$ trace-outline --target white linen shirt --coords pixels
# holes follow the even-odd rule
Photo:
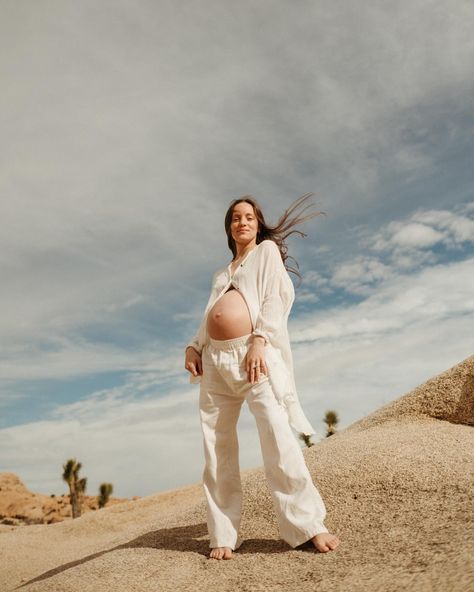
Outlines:
[[[279,403],[287,412],[290,424],[297,432],[309,435],[316,433],[302,410],[296,390],[292,356],[287,326],[288,318],[295,296],[293,284],[283,263],[279,249],[273,240],[264,240],[248,253],[231,276],[231,264],[217,271],[213,274],[211,293],[199,328],[196,334],[186,347],[191,346],[201,355],[204,346],[209,343],[207,328],[207,319],[208,313],[218,299],[227,291],[231,284],[242,294],[248,306],[253,329],[252,334],[265,338],[265,360],[272,388]],[[201,382],[201,376],[190,375],[190,383],[197,383]]]

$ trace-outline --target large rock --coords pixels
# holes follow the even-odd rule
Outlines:
[[[387,404],[368,416],[352,424],[347,429],[353,431],[366,428],[395,419],[415,418],[431,418],[473,426],[474,422],[474,356],[471,356],[454,367],[432,378],[405,395],[394,401]]]

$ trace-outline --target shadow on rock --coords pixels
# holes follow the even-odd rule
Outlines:
[[[165,528],[149,532],[121,545],[91,554],[80,559],[56,567],[18,586],[15,590],[36,582],[41,581],[97,558],[105,554],[118,550],[132,548],[147,548],[196,553],[207,558],[210,550],[207,526],[205,522],[195,525],[169,528]],[[238,554],[273,553],[287,553],[290,547],[283,541],[271,539],[246,539],[237,550]]]

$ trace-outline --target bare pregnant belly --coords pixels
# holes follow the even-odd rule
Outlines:
[[[211,338],[222,340],[231,339],[252,333],[252,326],[251,319],[247,305],[243,296],[237,289],[230,289],[217,301],[208,313],[207,328],[208,333]]]

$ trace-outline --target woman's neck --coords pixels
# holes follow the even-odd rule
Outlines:
[[[242,246],[235,242],[236,246],[236,254],[234,258],[234,261],[243,257],[250,251],[254,248],[256,247],[256,240],[253,240],[248,243]]]

